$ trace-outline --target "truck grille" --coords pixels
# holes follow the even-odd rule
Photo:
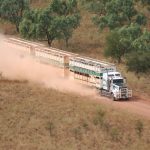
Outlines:
[[[124,87],[120,89],[120,98],[128,98],[132,97],[132,90],[128,90],[128,88]]]
[[[126,97],[127,97],[128,90],[126,89],[128,88],[121,88],[120,92],[121,96],[121,98]]]

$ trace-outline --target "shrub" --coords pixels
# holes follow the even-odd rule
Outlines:
[[[144,128],[144,126],[141,120],[137,120],[135,126],[135,128],[136,132],[139,137],[140,138],[141,138]]]

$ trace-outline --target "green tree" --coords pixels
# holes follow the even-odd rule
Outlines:
[[[149,32],[145,30],[141,35],[142,36],[140,36],[132,42],[133,52],[129,53],[127,56],[127,62],[126,62],[128,70],[131,71],[135,72],[139,77],[139,74],[144,73],[149,73],[150,71],[150,62],[149,64],[150,60],[150,32]]]
[[[66,17],[62,17],[61,28],[62,35],[64,40],[65,40],[66,45],[68,48],[68,42],[69,40],[72,36],[74,29],[76,29],[78,26],[80,22],[80,17],[77,13],[77,15],[71,15]]]
[[[24,18],[20,25],[20,31],[24,38],[31,38],[35,39],[43,40],[43,39],[48,41],[49,46],[51,46],[52,42],[56,39],[65,39],[66,43],[66,45],[68,45],[68,41],[71,36],[72,36],[73,30],[77,28],[79,24],[80,20],[80,16],[78,10],[76,9],[77,5],[75,0],[59,1],[61,0],[53,0],[47,8],[41,9],[32,10],[25,13]]]
[[[106,39],[106,44],[107,42],[106,46],[107,45],[105,49],[104,53],[106,57],[111,57],[116,60],[117,60],[118,63],[120,63],[123,56],[124,56],[125,52],[125,50],[126,50],[124,46],[125,46],[125,42],[124,41],[124,45],[122,45],[121,38],[120,34],[116,31],[114,31],[110,33]]]
[[[120,63],[122,59],[125,55],[126,54],[132,51],[133,49],[133,41],[136,41],[134,40],[141,36],[142,32],[139,25],[135,25],[131,24],[130,26],[125,26],[119,29],[117,29],[113,31],[112,30],[108,36],[107,35],[106,42],[105,55],[109,57],[111,57],[116,60],[117,60],[118,63]]]
[[[133,42],[132,44],[136,52],[137,51],[141,51],[145,52],[150,51],[150,31],[149,33],[146,29],[141,35],[142,36],[137,37]]]
[[[93,18],[93,22],[101,29],[105,29],[103,28],[107,27],[112,30],[113,29],[124,26],[125,25],[129,25],[132,23],[137,23],[141,25],[146,23],[146,18],[143,14],[138,12],[135,8],[135,4],[133,0],[85,0],[83,1],[88,2],[88,9],[94,13],[95,15]]]
[[[3,0],[0,0],[0,19],[2,17],[1,12],[1,8]]]
[[[142,4],[146,5],[150,5],[150,0],[135,0],[136,2],[140,2]]]
[[[44,9],[34,10],[25,13],[24,18],[20,25],[20,31],[22,36],[26,38],[42,40],[47,40],[47,41],[50,47],[52,43],[55,39],[60,37],[61,36],[60,25],[61,20],[56,16],[54,16],[51,9],[47,8]]]
[[[80,17],[81,19],[79,11],[77,7],[77,0],[53,0],[51,6],[51,8],[55,14],[59,17],[60,17],[61,20],[60,25],[61,27],[62,37],[65,41],[66,42],[66,46],[68,46],[68,41],[72,36],[74,29],[75,29],[79,26],[80,22]]]
[[[127,63],[126,61],[128,71],[136,72],[134,73],[139,77],[140,77],[139,75],[143,73],[145,74],[146,73],[150,73],[150,62],[149,64],[150,60],[150,51],[146,52],[142,51],[135,52],[137,51],[133,51],[132,53],[128,54],[127,59]]]
[[[22,19],[24,11],[29,8],[29,4],[28,0],[2,0],[4,1],[0,1],[0,15],[2,19],[10,21],[13,24],[15,24],[17,32],[19,32],[19,25]]]

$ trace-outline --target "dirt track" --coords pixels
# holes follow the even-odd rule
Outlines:
[[[98,102],[105,103],[109,105],[113,105],[112,106],[126,110],[126,111],[135,113],[144,117],[148,117],[146,118],[150,119],[150,102],[146,101],[142,99],[136,98],[136,97],[128,101],[115,101],[115,102],[107,98],[96,96],[94,95],[95,98],[92,99],[95,100]],[[86,92],[89,93],[89,88],[88,91],[86,88],[85,90],[85,94]],[[75,89],[78,89],[79,87],[80,86],[76,86]],[[65,81],[62,82],[64,82],[62,86],[65,86]],[[73,84],[72,82],[70,86],[73,86]],[[88,95],[92,95],[93,98],[93,93]],[[18,46],[16,46],[16,49],[18,49]],[[24,70],[22,71],[26,71],[28,70]],[[81,87],[80,92],[82,88],[83,87]],[[70,89],[73,90],[74,93],[74,89]],[[61,82],[60,79],[59,82]],[[9,44],[8,47],[9,49]],[[76,90],[75,92],[77,92]],[[86,93],[85,95],[87,95]]]
[[[129,112],[138,114],[139,115],[145,117],[150,120],[150,103],[146,101],[142,100],[138,98],[134,99],[134,98],[127,101],[113,101],[107,98],[99,97],[98,98],[97,96],[96,101],[111,105],[114,107],[122,109]]]

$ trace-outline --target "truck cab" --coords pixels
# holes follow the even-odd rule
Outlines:
[[[131,97],[132,97],[132,91],[128,89],[126,85],[126,81],[119,72],[105,72],[107,73],[103,73],[103,75],[101,85],[101,94],[105,96],[111,96],[114,100],[123,99],[127,99]]]

